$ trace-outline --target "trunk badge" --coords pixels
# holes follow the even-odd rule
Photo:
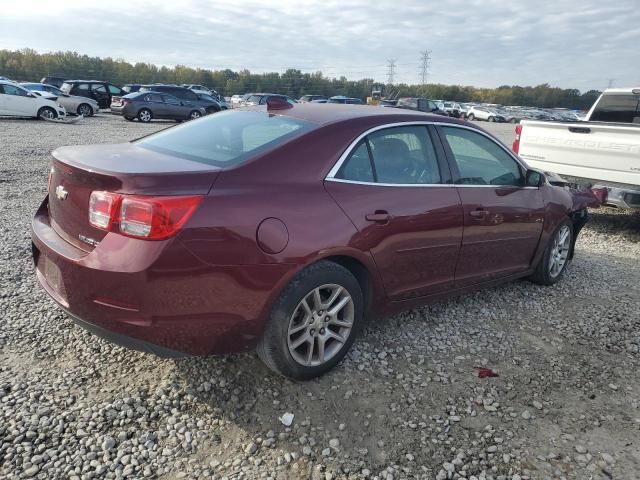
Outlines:
[[[68,193],[62,185],[60,185],[56,187],[55,192],[56,196],[59,200],[63,200],[67,199]]]

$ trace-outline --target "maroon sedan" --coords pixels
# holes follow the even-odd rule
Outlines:
[[[53,299],[83,327],[114,342],[163,356],[224,354],[255,349],[269,367],[286,376],[305,380],[323,373],[338,363],[348,350],[365,318],[387,314],[450,295],[525,276],[545,286],[558,282],[572,257],[576,236],[586,219],[586,206],[598,204],[590,193],[576,195],[565,187],[552,185],[544,174],[528,169],[525,163],[492,136],[477,127],[455,119],[402,110],[359,106],[307,104],[291,105],[275,101],[254,110],[227,111],[163,131],[126,144],[65,147],[54,150],[48,195],[32,220],[33,254],[38,280]]]

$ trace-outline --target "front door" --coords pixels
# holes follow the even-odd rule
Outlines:
[[[111,98],[105,86],[101,84],[91,84],[91,92],[92,96],[96,101],[99,104],[100,108],[110,108]]]
[[[524,186],[525,170],[507,150],[488,136],[468,128],[448,126],[439,128],[451,161],[451,168],[464,211],[464,231],[461,250],[456,271],[456,286],[460,287],[527,270],[530,266],[539,242],[544,220],[544,205],[541,192],[538,187]]]
[[[455,267],[462,236],[462,210],[458,194],[453,186],[442,181],[450,176],[446,164],[438,161],[432,138],[425,125],[387,128],[373,132],[359,142],[334,176],[325,182],[327,190],[351,220],[359,232],[360,248],[371,252],[380,273],[387,295],[394,300],[403,300],[440,292],[453,286]]]
[[[28,116],[35,116],[37,112],[37,105],[36,98],[31,97],[26,90],[10,84],[4,84],[2,85],[4,93],[2,102],[5,115]]]

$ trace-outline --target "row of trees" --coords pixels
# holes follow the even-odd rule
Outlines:
[[[349,80],[345,77],[327,78],[321,72],[304,73],[296,69],[289,69],[282,73],[273,72],[256,74],[249,71],[215,70],[196,68],[179,65],[172,68],[146,63],[131,63],[110,58],[91,57],[73,52],[61,52],[41,53],[31,49],[16,50],[0,50],[0,75],[19,80],[37,80],[46,75],[86,79],[102,79],[121,85],[128,83],[194,83],[206,85],[225,95],[265,91],[281,93],[297,98],[305,94],[342,95],[364,99],[371,94],[373,79]],[[420,85],[399,84],[387,87],[387,93],[392,91],[402,96],[413,96],[469,102],[473,101],[511,105],[523,105],[541,107],[561,107],[581,109],[589,108],[600,93],[594,90],[583,93],[575,89],[562,89],[545,84],[525,87],[504,85],[497,88],[479,88],[468,86],[433,84]]]

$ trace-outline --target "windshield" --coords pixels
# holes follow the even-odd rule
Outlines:
[[[237,164],[252,156],[284,143],[292,138],[312,129],[313,124],[296,119],[262,112],[246,111],[223,111],[183,125],[165,130],[134,142],[140,147],[216,166],[229,166]]]

